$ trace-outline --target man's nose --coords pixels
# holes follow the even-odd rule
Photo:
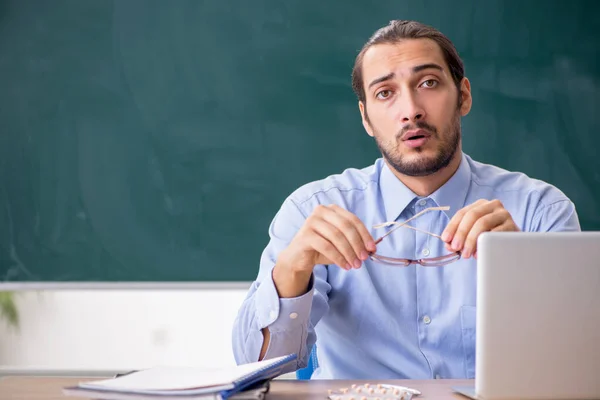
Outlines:
[[[425,119],[425,112],[423,108],[415,100],[412,96],[408,96],[403,103],[403,110],[401,115],[403,124],[404,123],[416,122]]]

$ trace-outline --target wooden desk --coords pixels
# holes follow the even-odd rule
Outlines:
[[[423,394],[416,399],[442,400],[447,399],[467,399],[460,395],[453,393],[451,387],[473,384],[472,380],[417,380],[409,381],[405,380],[385,381],[354,381],[332,380],[298,381],[294,380],[274,380],[267,398],[268,400],[326,399],[328,389],[336,389],[349,386],[354,383],[358,384],[365,383],[392,383],[410,387],[420,390]],[[32,377],[11,376],[0,379],[0,400],[75,400],[78,398],[62,395],[62,387],[73,385],[82,380],[90,380],[99,378],[47,377]]]

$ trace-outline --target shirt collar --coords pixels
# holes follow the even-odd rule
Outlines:
[[[471,169],[468,161],[466,155],[462,152],[461,161],[459,167],[450,179],[429,197],[439,206],[447,206],[451,207],[448,211],[444,211],[450,220],[458,210],[464,207],[467,195],[471,182]]]
[[[386,163],[384,161],[380,177],[380,187],[383,203],[385,209],[386,221],[395,221],[404,210],[417,195],[402,183],[394,174]]]
[[[471,178],[471,169],[464,153],[463,152],[459,167],[453,176],[441,187],[431,195],[429,197],[439,206],[450,206],[449,210],[445,212],[450,220],[458,210],[464,207],[465,200],[470,186]],[[385,209],[386,221],[395,221],[417,195],[402,183],[393,173],[389,168],[387,163],[383,162],[380,178],[380,187],[383,203]]]

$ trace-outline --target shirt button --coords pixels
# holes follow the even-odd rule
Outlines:
[[[298,316],[298,314],[294,312],[292,313],[288,316],[292,319],[296,319]]]
[[[275,320],[277,317],[278,316],[276,311],[275,310],[271,310],[269,314],[270,319]]]
[[[422,251],[422,253],[424,256],[428,256],[430,253],[429,249],[428,248],[424,248]]]
[[[427,200],[423,199],[421,200],[417,203],[421,206],[425,206],[427,204]]]
[[[423,317],[423,321],[425,324],[429,324],[431,323],[431,319],[430,317],[426,315],[426,316]]]

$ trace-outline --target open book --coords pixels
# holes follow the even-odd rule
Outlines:
[[[260,393],[260,384],[265,382],[281,374],[284,368],[297,358],[295,353],[282,357],[229,367],[211,369],[192,367],[155,367],[135,372],[111,379],[81,382],[75,387],[64,388],[63,392],[68,395],[107,399],[120,399],[127,400],[156,398],[163,400],[167,398],[196,399],[210,399],[249,398],[244,395],[244,391],[253,387],[255,393]]]

